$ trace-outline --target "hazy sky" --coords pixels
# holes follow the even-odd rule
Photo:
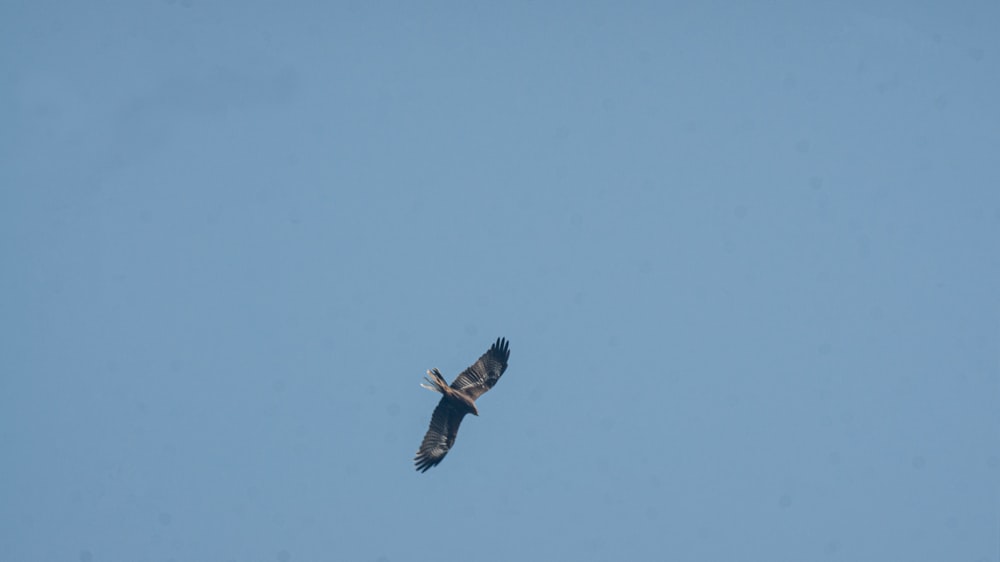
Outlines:
[[[677,560],[999,561],[1000,555],[1000,6],[995,2],[666,3],[424,3],[204,1],[88,2],[9,0],[0,5],[0,254],[0,559],[19,562]],[[510,368],[462,427],[451,455],[424,475],[411,464],[437,398],[419,387],[424,370],[439,366],[450,380],[501,335],[511,340]]]

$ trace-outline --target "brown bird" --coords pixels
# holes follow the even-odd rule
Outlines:
[[[496,342],[479,358],[477,362],[462,372],[449,387],[438,369],[429,370],[425,379],[429,384],[420,384],[425,388],[444,394],[433,413],[428,430],[414,460],[418,471],[425,472],[442,461],[454,444],[460,423],[466,414],[471,413],[478,416],[475,400],[494,386],[506,370],[510,353],[509,344],[504,338],[498,338]]]

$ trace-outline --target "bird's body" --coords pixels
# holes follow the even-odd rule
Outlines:
[[[481,356],[478,361],[460,374],[450,386],[436,368],[426,372],[429,377],[423,387],[443,394],[434,412],[427,432],[414,460],[417,470],[423,472],[440,463],[454,444],[459,426],[465,415],[469,413],[479,416],[475,400],[495,385],[506,369],[509,356],[509,343],[503,338],[498,338],[488,351]]]

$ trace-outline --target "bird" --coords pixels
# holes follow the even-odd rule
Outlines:
[[[498,338],[484,354],[472,365],[463,371],[449,386],[439,370],[435,368],[427,371],[426,384],[421,383],[422,387],[443,394],[433,413],[428,429],[414,459],[416,470],[423,473],[441,462],[454,445],[459,427],[465,414],[479,415],[475,400],[493,387],[506,370],[510,353],[509,342],[504,338]]]

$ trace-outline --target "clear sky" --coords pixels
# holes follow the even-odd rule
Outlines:
[[[579,2],[387,3],[222,1],[56,2],[9,0],[0,7],[0,558],[14,562],[677,560],[993,561],[1000,559],[1000,8],[996,2]],[[438,398],[418,386],[426,369],[438,366],[450,380],[500,336],[511,339],[510,368],[461,428],[456,446],[441,465],[419,475],[411,462]]]

